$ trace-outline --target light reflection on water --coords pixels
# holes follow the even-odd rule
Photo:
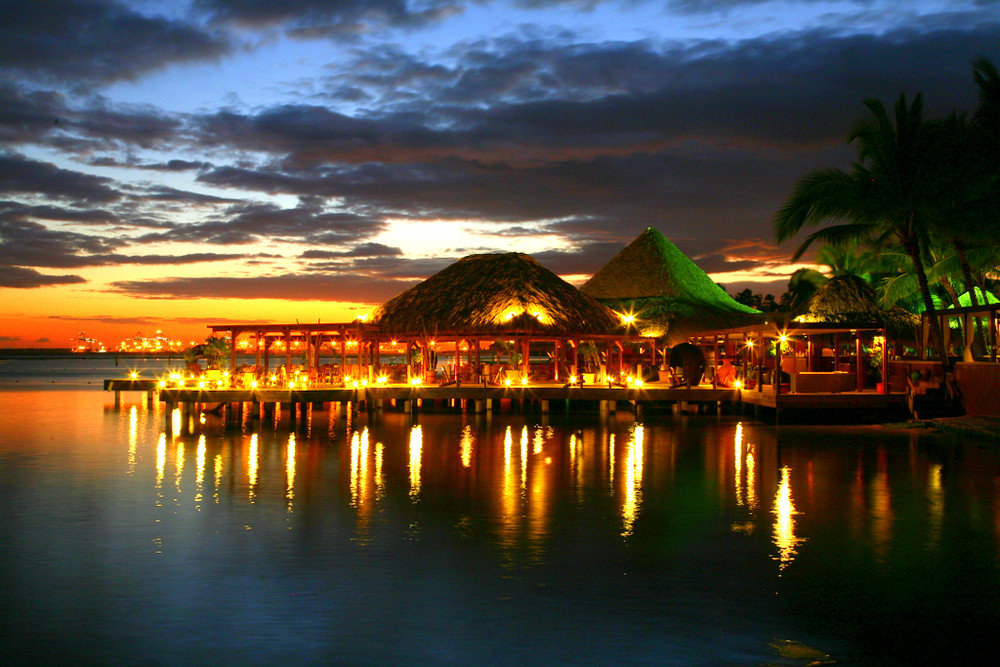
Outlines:
[[[781,468],[779,485],[775,497],[772,512],[775,516],[773,532],[773,540],[778,552],[776,558],[782,571],[789,566],[797,554],[797,546],[804,540],[795,536],[795,521],[794,516],[797,512],[793,502],[790,478],[791,469],[786,466]]]
[[[642,425],[636,425],[630,432],[629,439],[626,447],[625,478],[625,485],[624,498],[622,506],[623,527],[622,536],[631,535],[633,526],[640,509],[642,492],[643,468],[643,439],[644,429]],[[613,468],[610,472],[613,476]],[[609,461],[613,457],[609,456]]]
[[[50,422],[32,439],[0,439],[0,498],[8,514],[0,529],[2,567],[13,583],[5,601],[23,610],[21,624],[99,658],[125,654],[131,662],[294,662],[631,664],[806,664],[773,654],[775,639],[800,641],[843,662],[904,663],[908,657],[954,656],[973,650],[1000,609],[1000,469],[996,450],[944,439],[857,429],[780,429],[732,420],[660,418],[637,424],[621,414],[604,424],[596,416],[541,424],[531,415],[420,414],[414,421],[396,412],[374,417],[308,410],[297,432],[250,419],[227,431],[213,415],[189,421],[195,433],[183,433],[178,410],[169,436],[159,406],[126,405],[118,412],[84,401],[76,414]],[[35,414],[30,395],[3,394],[15,414]],[[77,632],[68,620],[86,606],[94,619]],[[0,422],[0,436],[26,430],[9,420]],[[30,648],[37,657],[52,658],[47,645]],[[208,618],[213,634],[198,628]]]

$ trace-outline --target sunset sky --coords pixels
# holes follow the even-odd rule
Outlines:
[[[571,282],[580,283],[649,226],[656,227],[732,293],[745,287],[777,295],[785,290],[795,241],[776,246],[770,221],[798,177],[819,166],[848,167],[855,152],[846,143],[849,127],[865,114],[862,100],[923,92],[928,116],[972,110],[977,103],[971,61],[982,55],[1000,64],[1000,3],[996,0],[178,0],[92,1],[0,0],[0,347],[66,347],[82,331],[111,345],[138,332],[203,340],[207,323],[348,321],[467,254],[514,250],[527,252]]]

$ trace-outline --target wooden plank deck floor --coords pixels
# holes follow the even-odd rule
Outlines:
[[[160,400],[167,403],[206,402],[311,403],[393,400],[441,400],[454,399],[477,400],[523,399],[536,400],[629,401],[648,402],[734,402],[739,400],[739,391],[734,389],[714,389],[709,386],[694,388],[675,388],[650,386],[609,388],[605,386],[570,387],[560,384],[534,384],[527,386],[485,386],[478,384],[435,386],[390,385],[359,387],[320,387],[305,389],[274,388],[234,389],[165,388],[159,390]]]
[[[880,394],[874,391],[854,392],[776,393],[773,388],[765,387],[762,391],[719,388],[703,385],[693,388],[664,386],[653,383],[638,387],[609,387],[605,385],[571,386],[555,383],[536,383],[526,386],[503,386],[472,384],[438,386],[398,384],[364,386],[360,387],[322,386],[306,389],[270,388],[245,389],[239,388],[159,388],[156,379],[111,379],[103,381],[105,391],[157,391],[160,401],[171,403],[198,402],[256,402],[260,403],[323,402],[344,402],[366,400],[462,399],[475,400],[500,399],[571,400],[598,401],[617,400],[655,402],[739,402],[771,408],[821,409],[826,408],[868,409],[906,405],[906,393]]]
[[[775,409],[819,410],[826,409],[856,410],[905,409],[907,404],[905,392],[881,394],[873,390],[860,392],[847,392],[785,393],[777,394],[773,388],[765,387],[762,391],[748,390],[742,392],[741,400],[747,404]]]
[[[302,389],[276,388],[160,388],[155,380],[127,380],[105,380],[105,390],[115,391],[118,406],[120,391],[148,391],[150,402],[155,398],[168,405],[257,403],[262,404],[350,403],[356,406],[363,401],[367,409],[390,402],[464,400],[468,402],[514,400],[551,402],[584,403],[613,406],[618,402],[628,402],[638,406],[700,404],[749,405],[771,409],[777,412],[792,411],[803,414],[810,410],[867,413],[882,411],[887,413],[907,411],[906,393],[881,394],[874,391],[825,393],[776,393],[772,387],[764,387],[762,391],[719,388],[703,385],[694,388],[674,387],[653,383],[638,387],[592,385],[583,387],[552,383],[536,383],[526,386],[504,386],[468,384],[442,386],[398,384],[354,387],[324,386]]]

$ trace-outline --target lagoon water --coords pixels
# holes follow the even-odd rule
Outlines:
[[[995,630],[1000,619],[1000,451],[992,444],[916,431],[860,427],[777,427],[729,417],[650,415],[640,424],[622,412],[607,422],[594,415],[420,413],[416,418],[386,410],[380,418],[316,410],[296,429],[252,422],[227,430],[215,415],[167,434],[163,409],[129,393],[118,410],[99,381],[125,375],[127,363],[89,360],[0,360],[0,552],[1,664],[690,665],[804,665],[820,662],[856,665],[995,664]],[[151,361],[147,374],[171,362]]]

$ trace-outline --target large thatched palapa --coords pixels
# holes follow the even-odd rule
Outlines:
[[[454,332],[491,334],[502,332],[546,332],[556,334],[615,334],[623,331],[621,318],[608,308],[587,296],[527,255],[518,253],[467,256],[380,306],[373,313],[370,321],[383,332],[395,334],[424,334]]]
[[[670,344],[684,342],[689,335],[752,324],[761,321],[762,313],[735,301],[703,271],[657,230],[648,228],[580,287],[581,291],[619,312],[632,313],[639,333],[645,336],[665,337]]]

